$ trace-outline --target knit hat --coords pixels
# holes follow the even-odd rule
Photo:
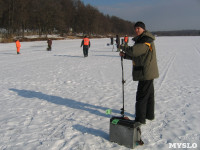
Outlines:
[[[139,27],[144,28],[142,29],[147,30],[145,28],[145,24],[143,22],[139,21],[135,23],[134,28]]]

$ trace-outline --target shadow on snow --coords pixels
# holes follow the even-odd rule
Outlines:
[[[83,58],[83,56],[78,56],[66,55],[54,55],[54,56],[67,57],[74,57],[79,58]]]
[[[89,113],[105,117],[110,118],[110,115],[106,115],[105,112],[108,108],[109,110],[109,108],[101,106],[97,106],[90,104],[77,101],[70,99],[64,98],[57,96],[48,95],[41,92],[37,92],[28,90],[23,90],[15,89],[11,88],[10,90],[15,92],[20,96],[27,98],[37,98],[43,100],[59,105],[63,105],[67,107],[73,108],[74,109],[78,109],[89,112]],[[120,111],[118,110],[113,110],[112,108],[112,112],[120,114]],[[134,116],[132,114],[126,113],[126,115]],[[103,113],[98,110],[103,110],[104,112],[105,113]]]
[[[93,55],[98,57],[100,56],[101,57],[119,57],[121,56],[111,55]]]
[[[100,137],[101,137],[107,140],[109,139],[109,134],[101,130],[90,128],[82,126],[83,125],[75,124],[77,125],[73,125],[73,128],[83,133],[83,134],[86,133]]]

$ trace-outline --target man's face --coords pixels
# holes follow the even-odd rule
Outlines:
[[[140,27],[135,27],[134,30],[137,36],[141,35],[144,31],[144,29]]]

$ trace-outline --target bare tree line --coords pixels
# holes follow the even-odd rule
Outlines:
[[[200,36],[200,30],[179,30],[177,31],[159,31],[153,32],[155,35],[160,36]]]
[[[34,32],[39,34],[39,35],[55,33],[62,34],[68,34],[71,30],[75,33],[92,34],[99,34],[103,35],[110,34],[129,34],[127,35],[133,34],[133,27],[134,23],[132,22],[121,19],[115,16],[111,16],[100,13],[98,9],[90,5],[84,5],[84,3],[79,0],[0,0],[0,28],[6,30],[7,35],[13,35],[24,36],[25,33],[30,32]]]

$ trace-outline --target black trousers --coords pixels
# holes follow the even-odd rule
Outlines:
[[[47,50],[50,51],[51,49],[51,45],[48,45],[48,46]]]
[[[83,53],[84,57],[87,57],[88,55],[88,51],[89,47],[87,46],[83,46]]]
[[[136,116],[135,121],[137,121],[144,124],[146,123],[146,119],[153,120],[154,118],[154,107],[155,103],[154,98],[154,89],[153,80],[146,80],[144,81],[140,81],[138,82],[138,86],[136,96],[136,106],[135,104],[136,112]]]

